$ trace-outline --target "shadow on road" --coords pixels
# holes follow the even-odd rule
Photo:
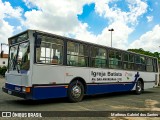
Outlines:
[[[33,106],[33,105],[37,106],[37,105],[52,104],[52,105],[54,104],[65,103],[69,103],[68,99],[66,98],[55,98],[53,99],[37,100],[27,100],[23,99],[15,100],[9,100],[5,101],[11,104],[14,104],[12,103],[19,105]],[[93,95],[85,96],[82,102],[88,101],[86,102],[91,101],[100,100],[119,97],[124,96],[124,97],[126,96],[130,96],[135,95],[134,91],[130,92],[123,92],[109,93],[105,94]],[[146,94],[151,94],[155,92],[150,91],[146,91],[141,95]]]
[[[51,104],[66,103],[67,101],[67,99],[65,98],[56,98],[54,99],[37,100],[27,100],[23,99],[17,100],[12,100],[6,101],[11,104],[11,103],[19,105],[33,106],[36,105],[34,106],[40,105]]]
[[[128,96],[136,95],[137,96],[134,91],[129,91],[131,92],[117,92],[113,93],[101,94],[89,96],[85,96],[84,100],[94,100],[103,99],[108,98],[106,99],[119,97],[125,96],[123,97]],[[155,92],[150,91],[145,91],[140,95],[147,94],[151,94]]]

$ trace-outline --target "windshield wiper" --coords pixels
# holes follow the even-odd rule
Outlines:
[[[12,60],[13,66],[13,70],[16,70],[16,68],[19,74],[20,68],[20,66],[15,59]]]
[[[18,74],[20,71],[20,66],[21,65],[17,64],[17,68]]]
[[[16,70],[16,60],[14,59],[12,60],[13,66],[13,70]]]

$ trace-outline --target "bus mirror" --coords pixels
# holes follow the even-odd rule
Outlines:
[[[35,42],[36,48],[39,48],[41,44],[41,40],[43,39],[37,37],[36,41]]]

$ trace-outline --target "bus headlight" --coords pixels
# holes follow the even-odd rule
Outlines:
[[[22,92],[26,92],[26,91],[25,87],[22,87]]]
[[[22,91],[27,93],[31,92],[31,88],[29,87],[22,87]]]

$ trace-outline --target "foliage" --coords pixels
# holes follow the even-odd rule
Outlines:
[[[142,54],[150,56],[157,57],[158,59],[159,64],[160,62],[160,53],[156,52],[153,53],[149,51],[146,51],[141,48],[137,49],[128,49],[128,51],[129,51]]]
[[[0,66],[0,74],[1,76],[2,69]]]
[[[7,67],[5,66],[1,67],[0,68],[0,75],[5,76],[5,72],[7,71]]]

